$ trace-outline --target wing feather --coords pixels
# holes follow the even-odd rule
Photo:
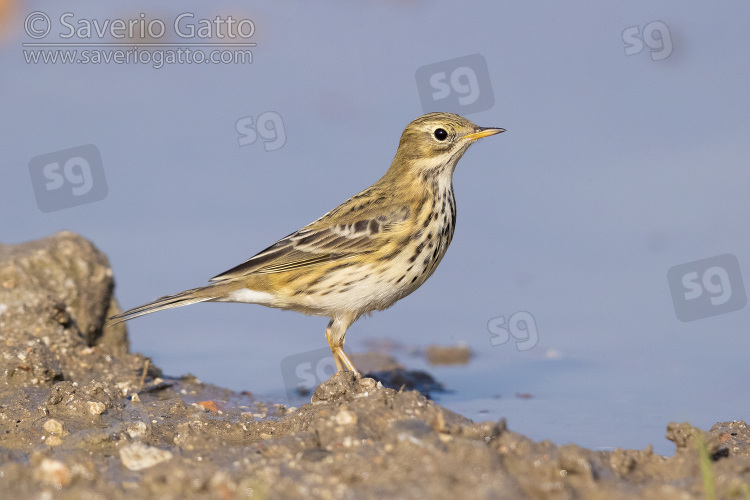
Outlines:
[[[332,262],[375,251],[389,237],[388,233],[393,231],[409,217],[409,208],[404,205],[372,207],[354,221],[339,212],[348,204],[346,203],[309,225],[283,238],[239,265],[209,280],[220,281],[237,278],[256,273],[278,273]]]

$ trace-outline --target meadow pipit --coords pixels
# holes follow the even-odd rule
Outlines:
[[[386,309],[421,286],[437,267],[451,242],[456,223],[456,207],[452,183],[452,176],[457,163],[470,145],[478,139],[499,133],[505,129],[478,127],[463,117],[449,113],[430,113],[414,120],[404,130],[393,162],[383,177],[371,186],[305,227],[285,237],[241,264],[211,279],[212,284],[163,297],[111,317],[110,325],[160,310],[206,301],[251,303],[331,318],[325,333],[338,369],[359,373],[343,349],[345,334],[350,325],[365,313]]]

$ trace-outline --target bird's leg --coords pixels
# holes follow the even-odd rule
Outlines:
[[[326,331],[326,336],[329,346],[331,349],[336,366],[338,374],[344,371],[344,366],[338,352],[336,347],[337,347],[334,343],[332,339],[331,330],[331,325],[333,321],[332,319]]]
[[[343,319],[335,318],[330,321],[326,330],[326,337],[333,354],[338,373],[344,372],[345,369],[351,372],[356,376],[360,375],[353,363],[343,349],[345,333],[348,327],[354,320],[349,318]]]

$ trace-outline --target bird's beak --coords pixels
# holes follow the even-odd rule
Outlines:
[[[493,127],[482,128],[480,127],[476,132],[466,135],[465,138],[467,140],[473,141],[503,132],[505,132],[505,129],[499,128],[491,128]]]

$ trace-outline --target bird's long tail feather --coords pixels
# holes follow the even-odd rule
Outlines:
[[[216,285],[210,285],[208,286],[187,290],[173,295],[169,295],[158,298],[151,302],[128,310],[108,318],[107,326],[109,326],[151,313],[167,309],[179,307],[201,302],[215,300],[223,295]]]

